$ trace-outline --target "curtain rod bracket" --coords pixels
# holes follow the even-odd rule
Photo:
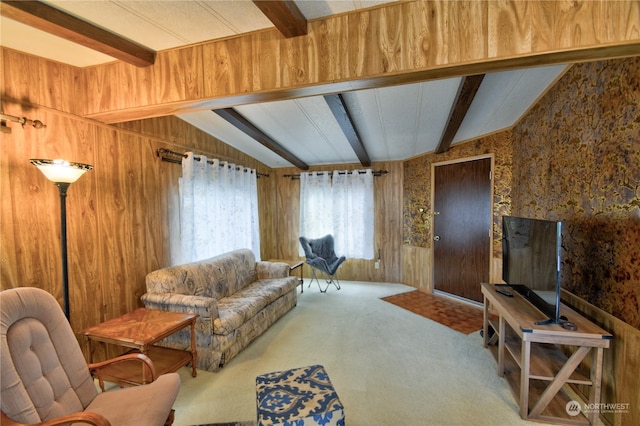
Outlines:
[[[20,123],[23,129],[26,125],[30,125],[36,129],[46,128],[46,125],[39,120],[32,120],[25,117],[19,117],[6,114],[0,112],[0,116],[2,131],[6,133],[11,133],[11,129],[7,126],[7,122],[15,122]]]

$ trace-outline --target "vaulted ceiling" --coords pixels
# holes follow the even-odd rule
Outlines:
[[[220,110],[204,110],[177,115],[183,120],[272,167],[289,167],[293,165],[303,169],[314,165],[360,163],[366,166],[372,162],[408,159],[425,153],[445,151],[452,145],[512,127],[558,79],[566,69],[566,64],[491,73],[484,75],[442,79],[409,84],[262,103],[246,104]],[[54,0],[36,4],[37,11],[13,12],[12,2],[3,2],[2,9],[0,42],[3,46],[79,67],[86,67],[118,60],[152,61],[154,52],[264,29],[276,26],[284,36],[294,37],[306,30],[306,21],[386,3],[386,1],[298,1],[292,2],[210,1],[205,0],[177,1]],[[82,35],[80,22],[88,24],[90,36]],[[57,11],[65,12],[57,22],[51,15]],[[66,29],[71,27],[77,32],[69,34]],[[96,45],[95,39],[100,39],[103,45]],[[108,44],[112,34],[116,41]]]

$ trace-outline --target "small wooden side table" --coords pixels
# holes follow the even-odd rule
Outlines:
[[[153,361],[155,369],[158,375],[176,371],[181,367],[192,362],[192,376],[196,377],[197,373],[196,366],[197,352],[195,342],[195,321],[199,315],[140,308],[121,316],[81,331],[87,338],[87,344],[89,356],[89,363],[93,362],[92,340],[127,347],[146,355]],[[134,363],[120,363],[101,370],[105,380],[121,384],[133,385],[146,383],[145,369]],[[191,339],[191,345],[189,350],[180,350],[155,346],[156,342],[190,325]]]
[[[304,265],[304,261],[294,260],[273,259],[269,259],[268,262],[273,262],[286,263],[290,265],[290,271],[294,271],[294,270],[299,268],[300,269],[300,273],[299,284],[301,287],[301,293],[305,292],[304,291],[304,287],[303,270],[302,266]]]

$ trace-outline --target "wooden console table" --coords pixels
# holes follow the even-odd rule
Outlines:
[[[484,324],[483,328],[484,346],[489,347],[489,325],[494,329],[498,340],[497,353],[498,374],[509,382],[519,402],[520,415],[523,419],[555,423],[578,424],[596,424],[599,414],[597,409],[589,410],[586,415],[579,410],[569,408],[572,400],[563,387],[568,384],[591,385],[588,404],[596,408],[600,402],[603,350],[609,346],[612,335],[589,321],[565,305],[561,304],[561,314],[576,325],[577,329],[573,331],[565,329],[558,324],[536,325],[535,321],[547,319],[542,313],[514,290],[511,298],[496,292],[496,285],[483,283],[480,288],[484,296]],[[590,376],[581,373],[578,367],[589,352],[593,352],[590,367]],[[575,346],[575,352],[568,358],[560,349],[560,345]]]
[[[197,375],[196,364],[197,354],[195,342],[195,321],[199,315],[140,308],[129,313],[81,331],[87,338],[87,344],[89,356],[89,363],[93,362],[92,340],[127,347],[149,356],[153,362],[157,375],[176,371],[181,367],[191,362],[193,378]],[[128,385],[142,384],[146,382],[145,369],[134,363],[120,363],[102,369],[102,375],[105,380]],[[190,325],[191,341],[191,346],[189,350],[180,350],[155,346],[154,344],[166,337]]]

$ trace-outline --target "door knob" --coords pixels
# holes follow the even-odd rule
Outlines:
[[[440,240],[440,236],[437,235],[433,237],[434,241],[438,241]]]

